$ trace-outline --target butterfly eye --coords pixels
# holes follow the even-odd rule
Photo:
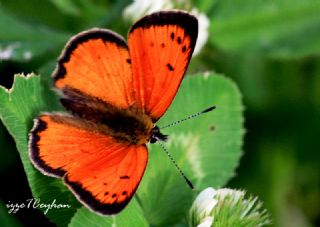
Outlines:
[[[151,134],[152,132],[150,139],[150,143],[154,143],[158,141],[166,141],[168,139],[168,135],[165,135],[161,133],[159,128],[160,127],[156,126],[152,129]]]

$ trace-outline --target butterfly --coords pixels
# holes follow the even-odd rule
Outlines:
[[[62,178],[65,184],[69,188],[79,201],[91,210],[102,215],[111,215],[120,212],[129,202],[135,193],[142,178],[148,161],[148,154],[147,143],[153,143],[166,140],[167,136],[161,133],[156,123],[165,113],[175,96],[186,71],[195,46],[198,32],[198,23],[195,17],[186,12],[180,11],[161,11],[146,16],[134,23],[128,33],[128,43],[119,35],[107,29],[94,28],[80,33],[70,39],[58,60],[56,68],[53,74],[54,86],[61,96],[60,102],[68,113],[43,113],[34,119],[34,125],[29,135],[29,154],[32,164],[45,175]]]

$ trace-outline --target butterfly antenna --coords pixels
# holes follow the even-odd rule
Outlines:
[[[194,187],[190,180],[189,180],[181,169],[173,158],[171,154],[170,154],[168,150],[165,146],[161,141],[158,141],[158,142],[161,147],[165,152],[178,171],[180,174],[184,179],[188,185],[191,189],[194,189]]]
[[[171,123],[160,128],[161,129],[173,126],[181,123],[185,121],[199,116],[203,114],[211,111],[215,109],[216,107],[217,106],[214,106],[210,107],[202,111],[195,114],[193,114],[185,118]]]

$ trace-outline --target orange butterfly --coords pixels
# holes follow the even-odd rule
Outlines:
[[[34,166],[46,175],[63,178],[64,182],[80,201],[90,209],[104,215],[116,214],[126,206],[136,191],[144,173],[148,159],[147,142],[165,141],[167,136],[162,134],[155,124],[166,111],[174,98],[182,80],[194,49],[198,32],[198,23],[195,17],[185,12],[179,11],[162,11],[144,17],[137,21],[131,28],[128,35],[128,45],[122,37],[109,30],[95,28],[81,33],[71,38],[60,57],[55,71],[53,75],[55,88],[62,94],[61,103],[71,114],[64,113],[42,114],[34,120],[34,126],[30,133],[29,144],[29,155]]]

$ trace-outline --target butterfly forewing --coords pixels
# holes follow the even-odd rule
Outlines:
[[[128,40],[131,59],[134,84],[135,90],[136,100],[140,108],[150,115],[154,121],[158,120],[165,112],[173,100],[182,80],[193,52],[197,36],[198,28],[197,19],[189,14],[181,11],[171,11],[167,12],[161,12],[150,15],[143,18],[133,25],[129,33]]]
[[[70,40],[58,61],[58,65],[53,75],[56,88],[62,91],[69,88],[81,91],[83,93],[100,99],[106,102],[123,108],[127,108],[134,104],[133,83],[129,54],[127,45],[122,37],[106,29],[93,29],[79,34]]]

